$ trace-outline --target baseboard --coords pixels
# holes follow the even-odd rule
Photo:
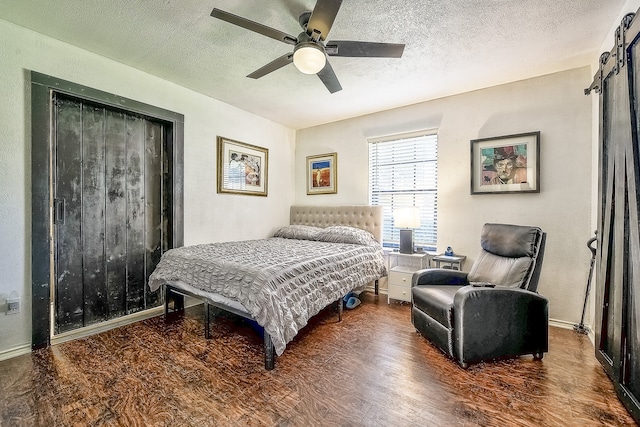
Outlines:
[[[96,324],[72,331],[67,332],[54,336],[51,340],[51,346],[72,340],[83,338],[103,332],[122,326],[160,315],[164,313],[164,305],[145,310],[129,315]]]
[[[552,326],[561,328],[565,329],[569,329],[573,330],[576,324],[566,321],[554,319],[549,319],[549,325]],[[585,327],[587,331],[587,335],[592,345],[595,345],[595,335],[593,329],[587,325]]]
[[[549,319],[549,325],[565,329],[574,329],[577,324],[562,320],[553,319]],[[588,335],[592,335],[593,333],[592,329],[587,325],[585,325],[586,330],[588,331]]]
[[[18,347],[12,349],[6,350],[0,352],[0,361],[6,360],[15,357],[31,353],[31,344],[25,344]]]
[[[549,325],[552,326],[564,329],[573,329],[574,324],[570,322],[562,320],[553,319],[549,319]]]

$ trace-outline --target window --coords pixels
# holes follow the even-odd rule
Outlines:
[[[434,130],[421,132],[369,139],[369,204],[384,206],[384,231],[383,240],[384,246],[399,247],[399,228],[394,226],[393,211],[398,208],[414,206],[420,208],[420,228],[415,229],[415,244],[429,250],[435,250],[437,242],[437,135]]]

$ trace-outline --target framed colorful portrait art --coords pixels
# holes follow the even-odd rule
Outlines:
[[[316,155],[307,157],[307,195],[320,194],[333,194],[337,193],[337,153],[328,153],[330,154]]]
[[[217,136],[217,193],[227,193],[263,196],[267,196],[268,168],[268,149]]]
[[[539,159],[540,147],[540,132],[527,133],[480,139],[471,140],[471,194],[510,193],[540,193],[540,163]]]

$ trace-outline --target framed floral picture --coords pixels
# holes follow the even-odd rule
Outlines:
[[[337,153],[330,153],[328,154],[316,155],[307,157],[307,195],[320,194],[333,194],[337,193]]]
[[[268,170],[268,149],[217,136],[217,192],[261,196],[267,196]]]
[[[539,159],[540,147],[540,132],[527,133],[480,139],[471,140],[471,194],[508,193],[540,193],[540,163]]]

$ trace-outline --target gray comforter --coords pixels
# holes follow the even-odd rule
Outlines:
[[[270,334],[277,354],[281,356],[286,346],[313,315],[350,291],[364,289],[366,284],[385,275],[386,269],[380,245],[362,245],[279,238],[275,237],[268,239],[205,244],[172,249],[166,252],[150,277],[150,287],[153,292],[163,284],[174,281],[182,281],[196,288],[221,295],[240,302],[251,316]]]

